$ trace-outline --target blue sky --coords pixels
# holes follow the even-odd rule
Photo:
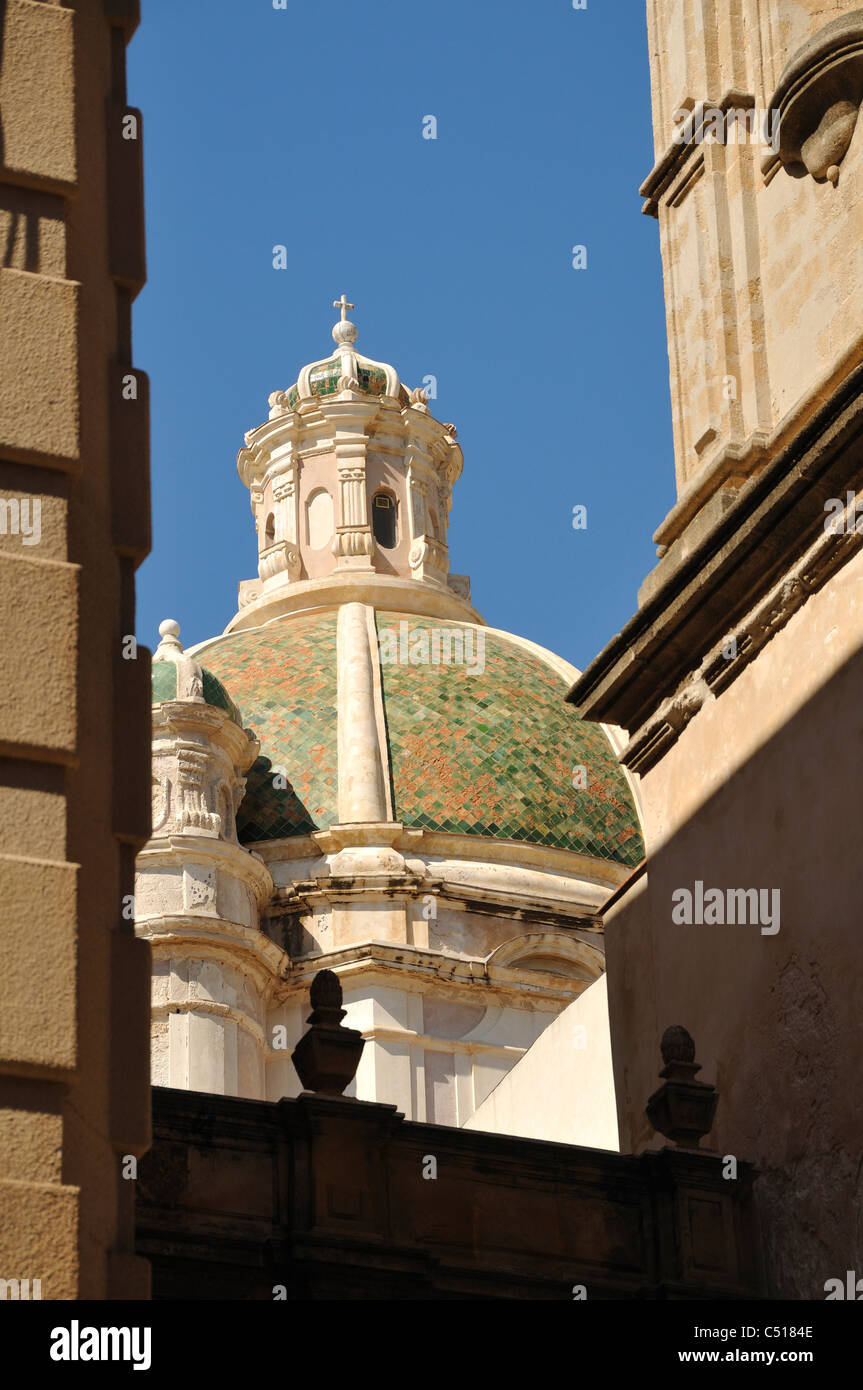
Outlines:
[[[673,467],[658,225],[641,215],[637,188],[653,164],[646,29],[642,0],[588,0],[588,9],[574,11],[570,0],[377,0],[367,3],[252,0],[148,0],[128,55],[129,101],[143,109],[149,281],[134,306],[135,364],[150,374],[154,547],[138,576],[138,637],[152,647],[161,618],[176,617],[187,645],[219,633],[235,612],[237,581],[257,574],[252,514],[234,462],[245,431],[266,419],[268,393],[293,383],[301,365],[331,352],[332,300],[347,292],[362,353],[392,362],[410,387],[432,373],[439,383],[433,414],[457,425],[466,461],[450,515],[451,568],[471,576],[473,602],[490,624],[527,636],[584,667],[635,610],[637,585],[656,560],[651,535],[673,500]],[[288,270],[273,270],[273,245],[288,249]],[[587,269],[573,270],[572,246],[587,247]],[[572,510],[587,506],[587,530],[572,529]],[[437,118],[437,140],[422,139],[424,116]]]

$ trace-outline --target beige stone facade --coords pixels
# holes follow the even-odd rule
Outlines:
[[[0,84],[0,457],[0,953],[0,1278],[39,1287],[42,1299],[143,1297],[149,1287],[149,1266],[133,1254],[133,1183],[122,1178],[123,1157],[143,1154],[150,1139],[147,1052],[148,947],[135,939],[130,911],[135,851],[149,833],[148,652],[123,646],[134,629],[134,571],[149,549],[147,382],[131,357],[131,301],[144,280],[140,114],[125,104],[125,45],[136,24],[135,4],[82,0],[70,6],[10,0],[0,12],[3,45]]]
[[[658,1],[649,5],[657,166],[642,190],[659,221],[665,280],[678,502],[656,532],[660,560],[641,588],[639,611],[576,683],[570,697],[587,718],[614,719],[629,732],[621,761],[641,777],[648,862],[606,909],[610,1019],[622,1149],[661,1146],[643,1111],[655,1081],[660,1036],[668,1025],[683,1024],[694,1037],[704,1076],[721,1094],[709,1147],[756,1162],[768,1289],[779,1298],[823,1298],[826,1284],[863,1258],[863,1136],[853,1086],[861,1064],[856,846],[863,818],[860,762],[863,698],[863,536],[858,529],[863,489],[861,332],[863,130],[859,121],[863,12],[845,4],[771,2],[725,7]],[[782,117],[774,145],[674,142],[675,113],[702,103],[725,110],[775,108]]]

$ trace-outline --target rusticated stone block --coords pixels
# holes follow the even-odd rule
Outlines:
[[[27,462],[45,462],[52,466],[75,468],[79,457],[79,401],[77,360],[78,284],[11,269],[0,270],[0,320],[4,324],[0,341],[0,380],[4,384],[0,399],[0,449]]]
[[[2,948],[0,952],[0,1068],[7,1063],[38,1068],[73,1070],[77,1061],[76,1030],[77,927],[76,912],[76,866],[0,856],[0,902],[3,906]]]
[[[0,1269],[5,1279],[30,1280],[29,1297],[33,1297],[33,1279],[41,1280],[41,1300],[73,1300],[78,1294],[78,1222],[79,1190],[73,1186],[0,1180],[0,1209],[4,1213],[0,1226]]]
[[[74,61],[74,14],[72,9],[25,0],[9,0],[4,8],[2,73],[0,77],[0,108],[3,114],[3,167],[25,181],[73,185],[77,180],[76,155]]]
[[[150,734],[151,722],[151,654],[147,648],[138,645],[136,659],[125,659],[117,652],[114,669],[114,732],[112,829],[116,837],[139,848],[151,835],[152,815],[152,791]]]
[[[49,751],[59,758],[68,758],[75,752],[77,696],[76,692],[77,608],[78,570],[73,565],[0,554],[0,610],[4,614],[3,659],[0,663],[0,744],[22,744]]]
[[[107,114],[109,267],[110,273],[115,280],[137,292],[145,282],[146,273],[143,186],[142,114],[137,108],[110,103]]]

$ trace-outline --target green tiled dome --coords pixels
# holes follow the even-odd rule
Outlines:
[[[240,703],[246,723],[260,738],[261,754],[247,775],[246,793],[237,818],[238,838],[243,844],[307,833],[337,822],[337,686],[335,613],[328,613],[271,624],[257,631],[241,632],[213,640],[201,652]],[[282,771],[287,787],[273,786],[274,776]]]
[[[160,660],[152,663],[152,705],[177,698],[177,668],[175,662],[168,660]],[[203,695],[205,702],[226,712],[235,723],[242,727],[243,721],[239,710],[230,697],[219,679],[209,669],[201,668],[202,675]]]
[[[564,702],[568,683],[539,656],[499,634],[485,632],[483,669],[472,670],[466,665],[381,664],[396,818],[406,824],[458,834],[472,834],[537,843],[635,867],[644,856],[643,843],[630,786],[602,727],[581,721],[572,706]],[[401,621],[408,622],[411,633],[441,626],[432,620],[396,613],[377,613],[378,627],[398,631]],[[573,771],[585,767],[586,789],[573,788]]]
[[[643,844],[631,790],[605,732],[598,725],[582,722],[564,698],[568,683],[539,656],[500,634],[485,633],[484,669],[471,671],[466,665],[380,665],[395,817],[407,825],[446,832],[537,843],[635,867],[643,857]],[[338,813],[336,615],[332,612],[285,618],[261,629],[216,638],[199,652],[240,703],[245,719],[261,740],[261,756],[250,772],[238,822],[239,837],[245,844],[306,833],[336,823]],[[399,613],[377,612],[378,629],[395,629],[407,621],[412,633],[440,626],[432,620]],[[586,788],[573,788],[573,768],[585,767]],[[288,787],[273,787],[274,773],[282,770]]]

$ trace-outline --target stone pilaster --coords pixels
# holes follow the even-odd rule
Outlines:
[[[339,793],[338,798],[339,816],[341,823],[380,822],[388,820],[385,777],[375,697],[375,665],[377,658],[370,645],[369,616],[372,611],[363,603],[347,603],[339,609],[337,639],[339,723],[338,733]]]

